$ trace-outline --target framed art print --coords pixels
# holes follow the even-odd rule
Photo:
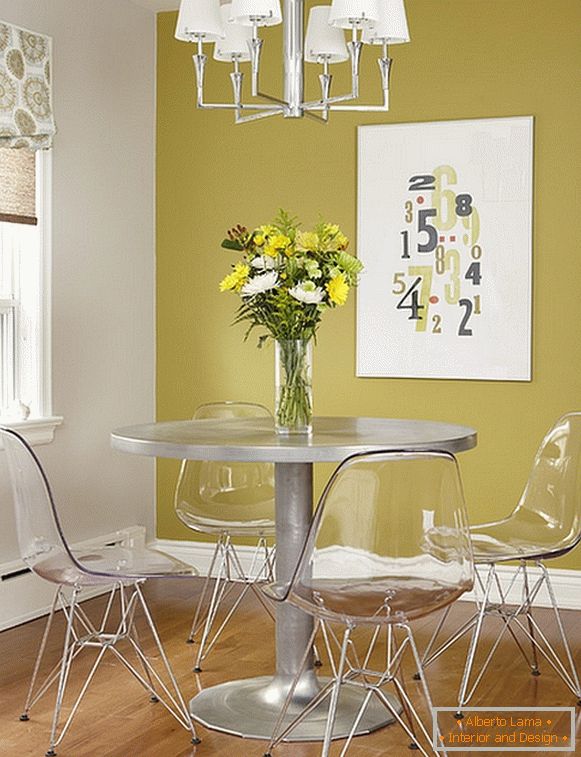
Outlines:
[[[533,144],[533,122],[530,116],[459,121],[359,127],[358,255],[365,266],[357,297],[357,376],[468,379],[523,381],[531,379],[532,156]]]

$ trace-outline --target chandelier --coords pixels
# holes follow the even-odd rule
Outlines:
[[[386,112],[389,108],[389,89],[392,60],[388,54],[388,45],[410,41],[403,0],[335,0],[329,5],[319,5],[311,8],[306,33],[304,35],[303,0],[284,0],[284,17],[281,11],[281,0],[232,0],[222,5],[219,0],[181,0],[175,35],[176,39],[196,43],[197,51],[193,56],[196,79],[196,103],[198,108],[234,111],[236,124],[276,115],[292,118],[307,116],[326,122],[331,111]],[[260,88],[260,65],[263,42],[259,35],[259,28],[283,23],[283,54],[284,88],[282,98],[263,93]],[[232,64],[231,81],[234,99],[228,103],[211,103],[204,100],[205,74],[208,58],[204,51],[205,43],[214,43],[213,59]],[[360,65],[363,46],[378,46],[380,53],[378,60],[382,95],[380,104],[368,105],[353,102],[359,99]],[[329,66],[350,61],[351,73],[351,91],[342,95],[331,95],[332,77]],[[318,100],[304,101],[304,62],[321,65],[319,77],[321,95]],[[244,74],[239,65],[244,62],[250,62],[252,101],[243,101]]]

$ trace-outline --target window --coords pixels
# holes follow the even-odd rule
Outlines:
[[[38,443],[50,441],[55,427],[62,420],[52,416],[50,388],[50,304],[49,300],[50,246],[49,210],[50,190],[50,152],[4,148],[0,150],[0,423],[23,428],[30,441]]]

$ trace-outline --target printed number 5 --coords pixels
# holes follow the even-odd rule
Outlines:
[[[418,212],[418,232],[426,232],[428,235],[428,241],[424,244],[418,242],[418,252],[423,253],[427,253],[431,252],[436,248],[438,240],[437,229],[426,221],[428,219],[437,215],[437,211],[434,209],[425,209]]]
[[[392,290],[393,294],[402,294],[406,289],[406,284],[404,278],[406,274],[402,272],[398,272],[394,274],[393,282],[394,286]]]

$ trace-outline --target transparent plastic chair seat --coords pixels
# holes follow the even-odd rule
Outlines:
[[[122,581],[159,576],[191,576],[197,573],[193,567],[155,550],[115,546],[95,549],[72,551],[73,557],[83,568],[76,566],[63,549],[53,549],[44,557],[36,557],[31,567],[36,574],[53,583],[64,585],[89,586],[110,584],[116,580]]]
[[[581,538],[581,413],[574,412],[567,414],[558,420],[544,437],[537,452],[525,489],[515,509],[506,517],[495,522],[475,525],[470,530],[475,563],[488,563],[522,559],[540,559],[562,555],[574,548]]]
[[[466,580],[465,584],[445,583],[434,579],[403,575],[380,578],[356,579],[314,579],[307,585],[297,583],[289,597],[290,602],[319,616],[337,620],[355,619],[358,623],[386,624],[406,621],[419,618],[447,605],[472,588],[472,580]]]
[[[182,510],[178,505],[176,508],[176,513],[182,522],[190,528],[203,533],[213,534],[217,534],[226,532],[232,535],[243,535],[247,534],[252,535],[258,534],[266,536],[274,535],[275,531],[275,522],[267,518],[261,519],[250,520],[244,519],[236,519],[231,511],[227,514],[232,517],[222,516],[218,518],[214,518],[208,515],[197,514],[193,518],[187,510]]]
[[[544,541],[538,537],[545,536],[550,537],[550,533],[537,533],[535,538],[527,538],[526,532],[519,530],[517,522],[502,523],[497,528],[495,525],[475,527],[471,530],[471,538],[475,564],[479,564],[514,560],[519,559],[539,559],[553,555],[556,556],[566,551],[561,548],[561,541],[556,534],[555,538]]]
[[[211,461],[183,460],[174,496],[175,513],[183,523],[194,531],[211,534],[219,534],[268,536],[274,534],[274,503],[275,493],[273,464],[261,462]],[[197,409],[193,419],[197,423],[219,419],[235,419],[240,420],[257,418],[272,419],[271,415],[267,408],[253,403],[241,402],[219,402],[204,404]]]
[[[316,550],[313,563],[312,575],[295,586],[288,600],[302,606],[306,603],[316,608],[317,613],[340,616],[356,614],[358,618],[373,618],[373,622],[377,622],[377,615],[384,616],[383,622],[419,617],[455,600],[458,596],[471,587],[470,580],[464,585],[458,583],[458,553],[449,544],[447,554],[445,548],[447,531],[436,556],[432,553],[417,555],[392,557],[379,555],[367,550],[336,545]],[[430,529],[432,537],[429,541],[430,545],[438,541],[434,536],[435,529]]]

